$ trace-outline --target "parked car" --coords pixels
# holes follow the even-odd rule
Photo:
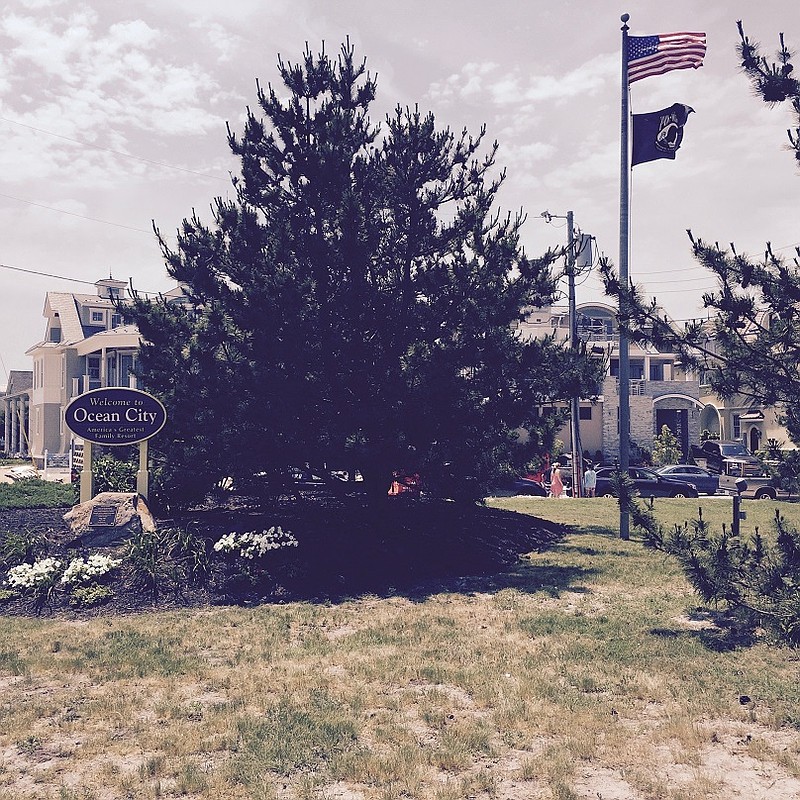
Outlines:
[[[667,478],[681,480],[693,484],[697,489],[699,493],[708,494],[714,494],[718,492],[720,483],[720,476],[698,466],[685,464],[677,464],[673,465],[667,465],[657,469],[657,473]]]
[[[709,471],[722,474],[730,474],[731,468],[735,469],[735,473],[745,477],[764,475],[764,470],[761,464],[741,442],[735,441],[706,440],[698,447],[692,445],[692,458],[700,465],[706,467]]]
[[[540,478],[540,474],[527,474],[525,475],[516,475],[503,480],[500,484],[493,489],[491,493],[499,496],[518,495],[523,495],[539,497],[548,497],[548,491],[544,483]]]
[[[548,492],[545,486],[540,482],[531,477],[525,476],[518,476],[512,482],[511,489],[517,494],[542,497],[547,497]]]
[[[661,497],[698,497],[698,488],[691,483],[662,476],[653,470],[641,467],[628,467],[628,473],[642,497],[654,496]],[[616,467],[603,467],[597,470],[597,480],[596,495],[600,497],[613,497],[612,477],[616,470]]]

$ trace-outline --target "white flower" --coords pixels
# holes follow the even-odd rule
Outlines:
[[[112,570],[120,566],[123,561],[99,554],[92,554],[85,561],[81,558],[72,559],[61,578],[61,583],[70,585],[84,583],[89,583],[105,575]]]
[[[232,532],[221,537],[214,545],[214,550],[220,552],[232,552],[237,551],[240,556],[249,560],[262,557],[269,551],[289,546],[298,546],[298,542],[290,532],[284,530],[279,526],[274,526],[259,533],[254,531],[240,534]]]
[[[231,532],[221,537],[214,545],[214,550],[220,552],[230,552],[236,548],[236,532]]]
[[[30,590],[50,582],[55,575],[61,568],[62,562],[51,557],[47,557],[32,564],[24,563],[10,569],[7,574],[7,582],[12,588],[26,590]]]

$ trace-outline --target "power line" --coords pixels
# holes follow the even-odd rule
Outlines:
[[[663,285],[666,284],[685,284],[688,282],[702,280],[707,281],[710,276],[701,274],[693,278],[660,280],[656,277],[649,275],[638,276],[638,281],[646,281],[651,284]],[[688,287],[687,290],[692,290],[692,287]]]
[[[95,286],[96,282],[60,275],[0,263],[0,269],[4,269],[39,276],[52,278],[69,282]],[[152,292],[137,290],[139,294],[156,296],[164,292]]]
[[[152,230],[136,228],[131,226],[100,219],[57,208],[25,199],[2,193],[0,193],[0,197],[27,204],[32,206],[65,214],[82,219],[146,234],[153,234]]]
[[[195,175],[215,180],[229,181],[230,177],[224,177],[199,171],[149,159],[76,139],[14,120],[0,116],[0,120],[40,133],[71,142],[81,146],[110,153],[116,156]]]
[[[712,291],[719,287],[713,286],[709,287],[694,287],[687,289],[669,289],[659,290],[654,293],[661,294],[681,293],[692,292],[692,293],[699,292],[707,292]],[[644,285],[639,283],[637,287],[645,291],[646,287]]]

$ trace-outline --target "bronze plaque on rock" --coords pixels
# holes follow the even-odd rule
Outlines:
[[[89,527],[110,527],[115,525],[117,506],[109,506],[97,505],[92,509],[89,522]]]

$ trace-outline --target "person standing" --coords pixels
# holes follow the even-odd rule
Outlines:
[[[596,497],[596,486],[597,474],[594,469],[593,464],[589,463],[584,475],[583,482],[586,497]]]
[[[551,471],[550,484],[550,495],[555,498],[559,498],[562,496],[564,488],[560,468],[560,463],[554,463]]]

